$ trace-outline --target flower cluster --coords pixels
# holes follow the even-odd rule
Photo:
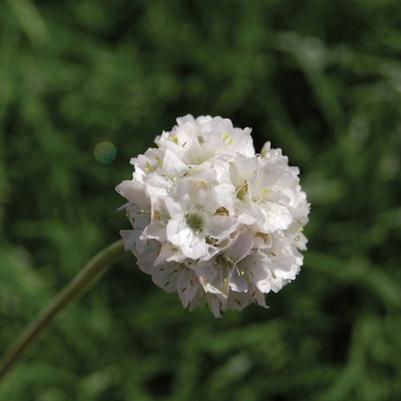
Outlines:
[[[132,251],[141,270],[151,275],[154,283],[168,292],[177,292],[183,305],[191,310],[207,303],[214,315],[219,316],[224,310],[241,310],[252,302],[265,306],[265,293],[276,292],[296,277],[303,260],[300,250],[306,249],[306,239],[301,230],[308,220],[309,205],[299,183],[299,169],[288,165],[288,160],[279,149],[271,149],[269,142],[265,144],[260,154],[255,154],[250,128],[234,128],[230,120],[219,117],[202,116],[197,118],[188,115],[177,119],[177,125],[169,132],[164,132],[155,139],[157,147],[148,149],[145,153],[131,160],[135,168],[132,180],[124,181],[115,189],[129,201],[123,206],[132,225],[132,229],[120,231],[126,248]]]

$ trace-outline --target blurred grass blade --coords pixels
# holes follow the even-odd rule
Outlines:
[[[309,251],[306,258],[306,266],[313,269],[326,273],[338,280],[349,283],[362,285],[364,287],[381,300],[385,305],[399,309],[401,306],[401,290],[398,284],[389,278],[376,267],[367,263],[367,261],[354,258],[346,262],[333,256],[313,251]]]
[[[21,26],[21,27],[31,42],[35,45],[39,45],[44,43],[48,41],[50,37],[47,27],[38,10],[36,6],[29,0],[7,0],[14,14]]]

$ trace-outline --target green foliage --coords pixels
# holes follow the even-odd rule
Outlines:
[[[256,147],[269,139],[275,147],[281,147],[293,163],[301,167],[303,183],[313,207],[306,234],[310,240],[305,265],[298,279],[278,294],[268,296],[269,311],[254,306],[241,313],[227,313],[220,321],[204,310],[190,313],[180,307],[178,298],[164,293],[136,268],[134,258],[127,255],[85,297],[65,311],[0,386],[0,399],[19,401],[144,401],[158,399],[179,401],[255,401],[264,400],[371,401],[401,400],[401,277],[400,264],[401,206],[400,156],[401,152],[401,4],[392,0],[280,1],[168,1],[86,0],[56,1],[11,0],[0,2],[0,349],[4,350],[25,324],[63,287],[89,257],[118,237],[118,229],[129,227],[124,215],[116,210],[123,200],[114,191],[115,185],[132,174],[128,159],[150,147],[154,136],[174,125],[174,117],[188,113],[222,115],[231,118],[237,126],[252,126]]]

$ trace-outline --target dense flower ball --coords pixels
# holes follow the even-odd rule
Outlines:
[[[288,166],[288,160],[279,149],[271,149],[269,142],[265,144],[260,154],[255,154],[250,128],[234,128],[230,120],[219,117],[202,116],[197,118],[188,115],[177,119],[178,124],[169,132],[164,132],[155,140],[157,147],[148,149],[146,153],[130,160],[135,169],[132,180],[124,181],[115,189],[129,201],[123,206],[132,225],[132,229],[120,231],[127,249],[132,251],[141,270],[152,276],[153,282],[168,292],[177,292],[183,305],[191,310],[199,306],[208,304],[214,315],[219,316],[224,310],[241,310],[253,302],[265,306],[265,293],[276,292],[296,277],[304,260],[299,251],[306,249],[306,239],[301,230],[308,220],[309,205],[299,183],[298,168]]]

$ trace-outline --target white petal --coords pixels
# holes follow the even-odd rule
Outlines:
[[[150,202],[144,191],[144,185],[136,181],[125,180],[116,187],[116,191],[123,196],[129,201],[137,205],[138,207],[143,208],[148,210],[150,207]]]
[[[248,284],[244,277],[240,275],[240,273],[236,267],[234,267],[231,276],[229,280],[229,285],[232,290],[236,292],[247,292],[248,290]]]
[[[170,150],[168,148],[165,153],[162,166],[165,173],[171,176],[173,176],[181,172],[186,170],[186,166],[178,156]]]
[[[254,252],[241,263],[239,268],[244,270],[246,272],[250,282],[254,284],[257,289],[263,293],[268,293],[271,289],[271,285],[270,281],[271,275],[267,266],[268,258],[260,252]]]
[[[193,231],[186,225],[184,221],[180,220],[169,220],[166,229],[166,234],[168,241],[175,245],[179,247],[184,246],[189,244],[187,243],[192,243],[194,235]]]
[[[244,258],[249,255],[250,252],[253,247],[254,243],[253,235],[250,231],[245,231],[239,235],[231,245],[226,251],[225,254],[229,257],[236,263],[240,262]]]
[[[213,314],[216,318],[220,318],[221,316],[220,308],[221,302],[219,298],[216,297],[218,296],[211,294],[207,294],[206,297],[208,303]]]
[[[178,277],[177,284],[177,291],[181,301],[184,307],[187,307],[189,303],[194,297],[199,287],[199,282],[195,276],[194,276],[193,272],[188,269],[183,269]]]
[[[124,249],[127,251],[132,249],[133,248],[134,248],[136,240],[137,240],[137,236],[134,231],[135,230],[120,230],[120,234],[123,240],[124,245]]]
[[[179,273],[179,270],[176,264],[165,264],[163,265],[159,265],[155,267],[152,271],[152,281],[161,288],[167,292],[175,292],[177,289],[177,281]]]
[[[187,123],[194,123],[194,117],[190,114],[188,114],[182,117],[178,117],[176,120],[178,125],[183,125]]]
[[[187,242],[182,245],[181,248],[182,251],[185,256],[191,259],[197,260],[198,259],[204,258],[208,256],[208,252],[209,246],[206,244],[205,239],[194,236],[190,242]]]

